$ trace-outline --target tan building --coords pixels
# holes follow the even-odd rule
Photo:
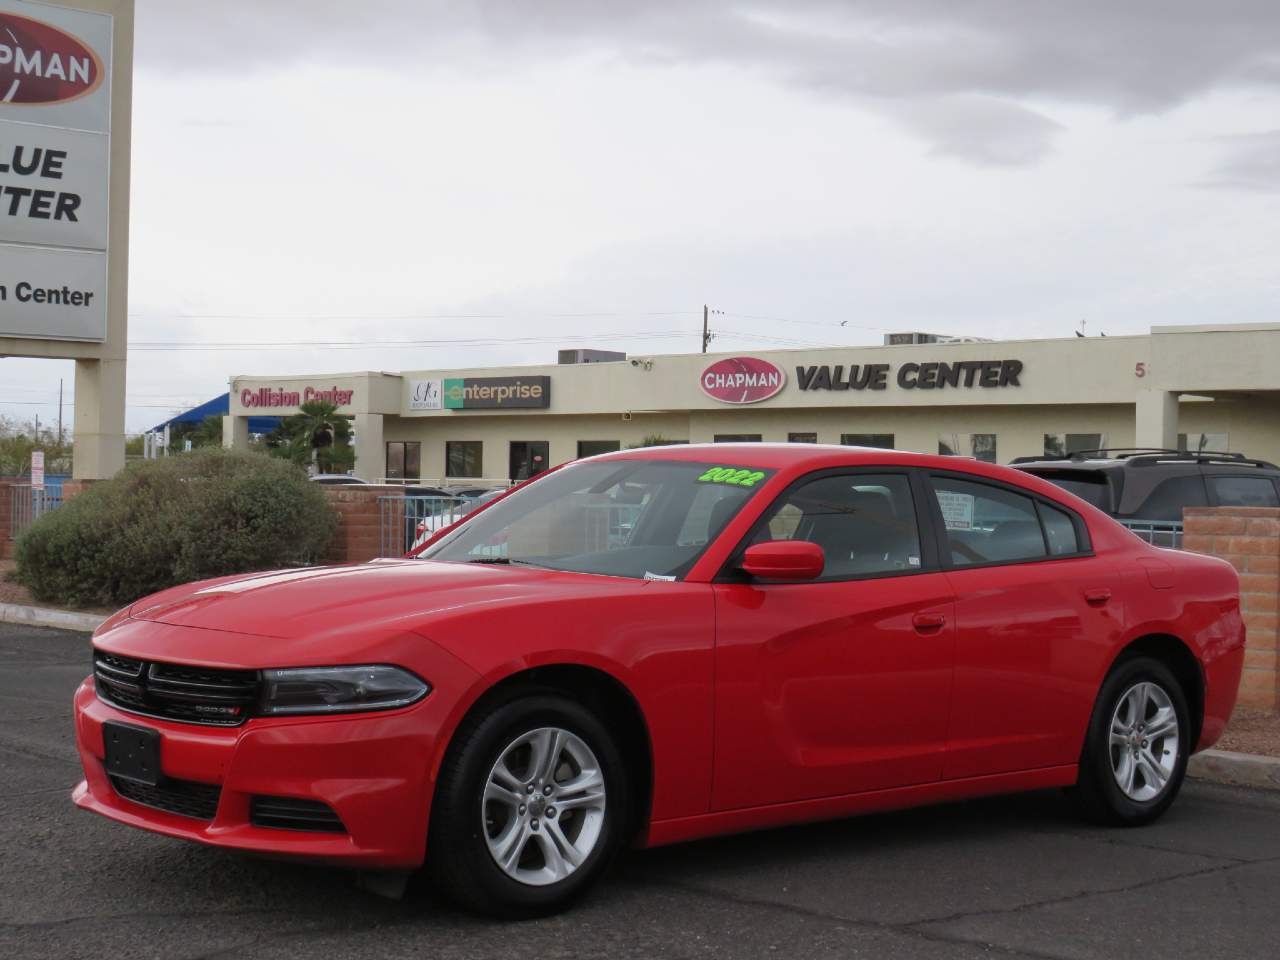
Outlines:
[[[655,435],[672,441],[763,440],[880,445],[921,452],[951,452],[1003,463],[1020,456],[1103,447],[1178,447],[1237,451],[1280,462],[1280,323],[1255,325],[1156,327],[1143,336],[985,342],[958,342],[737,353],[636,356],[616,361],[514,367],[331,374],[280,378],[234,377],[223,442],[230,447],[248,444],[248,416],[293,413],[304,400],[325,395],[355,420],[357,475],[367,480],[512,480],[573,458],[639,444]]]

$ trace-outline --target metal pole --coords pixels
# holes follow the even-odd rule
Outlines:
[[[60,449],[63,442],[63,387],[64,380],[60,377],[59,392],[58,415],[58,430],[57,441]]]
[[[703,318],[702,341],[701,353],[706,353],[709,341],[709,328],[708,319],[709,313],[707,305],[704,303]]]

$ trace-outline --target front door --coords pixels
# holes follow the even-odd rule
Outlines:
[[[746,540],[803,539],[823,547],[826,565],[821,579],[802,583],[716,582],[716,740],[713,809],[721,810],[831,796],[936,781],[941,777],[950,699],[954,639],[951,587],[920,527],[909,473],[860,471],[818,475],[784,493]]]
[[[513,482],[520,482],[528,479],[547,469],[549,456],[549,441],[512,441],[510,445],[509,466],[509,479]]]

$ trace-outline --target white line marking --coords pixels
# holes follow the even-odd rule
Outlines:
[[[1,102],[10,102],[18,90],[20,83],[19,79],[14,79],[9,89]]]

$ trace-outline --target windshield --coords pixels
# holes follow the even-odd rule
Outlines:
[[[739,465],[647,460],[586,462],[571,465],[509,495],[451,532],[418,556],[424,559],[455,562],[526,564],[543,568],[633,578],[678,578],[686,575],[706,547],[774,472]]]

